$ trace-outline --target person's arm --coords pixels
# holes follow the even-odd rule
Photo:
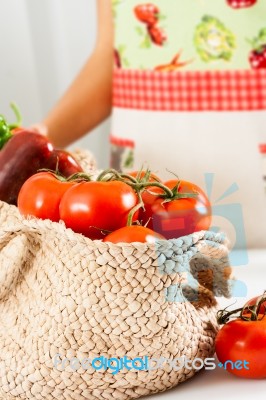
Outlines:
[[[73,83],[57,104],[44,120],[40,126],[40,131],[47,135],[52,144],[58,147],[64,147],[70,144],[95,127],[110,115],[111,109],[112,76],[113,60],[113,32],[111,2],[107,0],[98,0],[98,35],[96,45],[93,53]]]

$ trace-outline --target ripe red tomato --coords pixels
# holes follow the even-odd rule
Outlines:
[[[86,236],[92,239],[102,239],[104,235],[103,231],[113,231],[126,225],[128,216],[133,207],[137,204],[138,200],[135,192],[130,186],[123,182],[117,181],[112,181],[108,182],[83,182],[75,186],[65,193],[60,204],[60,216],[67,226],[77,233],[81,233]],[[133,220],[138,219],[138,212],[135,212]]]
[[[266,378],[266,318],[256,321],[245,321],[239,318],[238,318],[225,324],[218,333],[216,340],[216,352],[219,360],[229,372],[235,375],[246,378]],[[238,361],[242,361],[242,365],[233,365],[232,364]],[[245,368],[243,365],[244,361],[247,363]],[[262,318],[264,314],[260,315],[257,317]]]
[[[58,222],[60,218],[59,215],[59,205],[62,197],[65,193],[68,190],[76,184],[75,182],[62,182],[59,180],[52,174],[48,172],[40,172],[29,178],[23,185],[18,196],[18,207],[21,214],[25,216],[30,215],[43,219],[50,219],[51,221]]]
[[[247,302],[246,307],[255,305],[257,301],[260,296],[256,296],[258,297],[255,297],[251,299]],[[260,305],[259,312],[261,314],[266,314],[266,301],[265,301]],[[247,307],[244,311],[243,315],[251,314],[250,313],[250,312]]]
[[[148,223],[147,227],[163,235],[168,239],[178,238],[201,230],[209,230],[211,223],[211,205],[206,195],[201,188],[194,184],[186,181],[180,181],[180,183],[178,193],[198,193],[198,196],[194,198],[182,198],[163,203],[164,199],[160,198],[159,195],[163,193],[163,190],[159,188],[154,188],[151,192],[157,192],[159,196],[153,195],[146,192],[143,198],[145,208],[145,212],[142,212],[143,224]],[[176,180],[169,180],[163,184],[172,190],[177,185],[179,181],[175,179]]]
[[[145,242],[150,243],[154,243],[159,240],[166,240],[163,236],[145,227],[141,226],[134,225],[132,226],[127,226],[119,229],[107,235],[103,240],[105,242],[120,243]]]

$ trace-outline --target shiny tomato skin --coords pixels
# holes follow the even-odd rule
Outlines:
[[[208,230],[210,227],[212,218],[211,215],[211,205],[206,195],[200,187],[190,182],[181,180],[178,192],[181,193],[198,193],[197,198],[190,198],[178,199],[163,203],[164,200],[157,196],[148,195],[144,200],[145,210],[145,217],[143,223],[145,224],[149,218],[148,227],[163,235],[168,239],[172,239],[188,235],[201,230]],[[179,181],[175,179],[164,183],[168,188],[173,189]],[[157,188],[152,191],[161,194],[162,190]]]
[[[65,223],[67,227],[92,239],[102,239],[104,236],[104,231],[113,231],[126,225],[129,212],[138,202],[137,196],[133,189],[125,183],[118,181],[112,181],[110,182],[84,182],[77,185],[68,191],[62,199],[60,206],[60,217]],[[138,219],[138,211],[134,216],[133,220]]]
[[[76,184],[73,182],[62,182],[49,172],[40,172],[29,178],[23,185],[18,196],[18,207],[21,214],[25,216],[31,215],[43,219],[49,219],[54,222],[58,222],[60,218],[59,213],[59,206],[61,199],[67,190],[68,190]]]
[[[226,364],[226,370],[235,375],[245,378],[266,378],[266,317],[260,321],[244,321],[239,318],[224,325],[218,333],[216,339],[216,353],[219,361]],[[248,362],[247,368],[242,367],[242,369],[232,368],[232,365],[228,360],[232,361],[233,363],[239,360]],[[258,317],[262,318],[263,314]]]
[[[135,242],[150,243],[154,243],[159,240],[166,240],[163,236],[158,234],[155,232],[143,226],[134,225],[132,226],[127,226],[119,229],[107,235],[103,240],[104,242],[121,243],[130,243]]]

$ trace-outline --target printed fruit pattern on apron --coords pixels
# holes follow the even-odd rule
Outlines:
[[[167,72],[183,69],[195,70],[206,69],[205,65],[217,65],[217,69],[239,69],[238,54],[242,47],[245,55],[242,59],[243,65],[240,69],[257,69],[266,68],[266,27],[257,26],[257,31],[242,37],[234,31],[236,26],[247,24],[248,18],[243,22],[240,18],[245,13],[262,4],[263,0],[221,0],[217,6],[217,15],[208,12],[208,7],[211,2],[198,0],[191,1],[187,0],[186,4],[179,0],[173,1],[169,0],[165,1],[154,0],[153,2],[140,2],[133,0],[112,0],[116,30],[120,30],[121,20],[125,24],[123,32],[123,43],[121,41],[122,35],[117,35],[115,55],[115,64],[116,68],[150,69]],[[196,24],[187,19],[182,18],[182,11],[185,7],[198,7],[199,13],[199,18]],[[179,33],[178,28],[182,34],[186,30],[186,37],[192,37],[189,49],[182,41],[178,42]],[[127,38],[126,31],[136,36],[136,40],[126,42]],[[254,39],[250,40],[251,49],[248,54],[247,40],[253,35]],[[141,55],[147,50],[150,56],[142,59]],[[173,27],[175,23],[177,30],[176,35],[173,35]],[[127,8],[127,17],[122,18],[123,12]],[[139,66],[135,66],[137,59],[141,60]],[[149,66],[144,64],[148,58]],[[222,7],[227,13],[221,13]],[[228,15],[228,8],[232,10]],[[156,62],[156,55],[160,61]],[[238,68],[233,67],[235,62]],[[153,66],[150,62],[154,59]],[[117,21],[118,16],[122,17]]]
[[[217,18],[210,16],[205,15],[200,23],[196,28],[194,39],[194,44],[197,51],[199,55],[204,62],[210,62],[214,60],[221,59],[229,62],[232,57],[233,52],[236,47],[236,40],[234,34]]]
[[[169,63],[160,65],[155,67],[154,69],[157,71],[161,71],[168,72],[177,70],[187,65],[188,64],[193,62],[193,59],[187,61],[183,61],[181,60],[182,50],[180,50]]]
[[[233,8],[237,9],[250,7],[256,4],[257,2],[257,0],[227,0],[228,5]]]
[[[163,46],[164,42],[168,39],[163,29],[160,27],[159,22],[163,17],[160,13],[159,8],[153,4],[149,3],[150,4],[143,4],[139,5],[134,8],[134,12],[137,19],[139,21],[145,25],[144,32],[140,25],[136,27],[136,32],[145,38],[141,44],[141,47],[149,48],[154,44],[159,46]]]
[[[266,28],[262,29],[261,29],[257,37],[256,37],[252,40],[250,42],[252,46],[252,50],[249,56],[249,58],[250,64],[253,69],[265,69],[266,67]]]
[[[246,84],[244,79],[249,79],[249,74],[257,70],[266,69],[266,22],[262,17],[266,12],[266,0],[152,0],[147,2],[140,0],[112,0],[114,12],[115,36],[115,44],[114,61],[118,76],[129,73],[130,78],[121,92],[125,97],[122,108],[137,108],[141,104],[156,106],[165,99],[165,92],[161,95],[155,90],[155,100],[149,101],[152,91],[157,87],[156,79],[166,82],[166,89],[169,85],[167,74],[180,72],[179,81],[183,91],[184,104],[182,103],[182,111],[187,110],[186,98],[192,98],[188,80],[191,72],[194,82],[200,82],[206,90],[201,92],[206,97],[195,94],[193,102],[204,102],[204,110],[213,102],[212,107],[231,107],[235,107],[235,103],[230,96],[230,83],[228,91],[230,97],[226,100],[213,92],[208,94],[212,87],[207,84],[208,74],[225,72],[224,79],[231,79],[235,87],[240,87],[239,92]],[[130,140],[118,137],[114,131],[111,140],[112,167],[122,170],[129,169],[133,166],[139,150],[139,141],[132,135]],[[143,94],[136,77],[136,87],[130,80],[133,76],[146,71],[151,72],[152,76],[156,77],[154,84],[150,84],[151,91]],[[244,104],[252,104],[257,101],[257,97],[252,98],[252,93]],[[155,72],[166,74],[166,79],[160,78],[160,74],[152,74]],[[175,100],[180,106],[182,99],[177,96]]]

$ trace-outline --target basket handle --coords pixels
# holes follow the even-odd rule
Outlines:
[[[15,288],[17,284],[21,279],[21,274],[22,274],[27,261],[29,248],[28,243],[28,238],[27,234],[19,231],[14,233],[10,231],[0,231],[0,261],[1,265],[0,272],[0,301],[2,301],[9,296],[11,291]]]
[[[167,301],[174,302],[185,302],[187,301],[202,305],[207,304],[211,306],[217,303],[215,297],[230,297],[234,282],[231,276],[231,269],[229,261],[227,244],[222,242],[214,237],[214,240],[206,239],[204,236],[192,246],[183,255],[173,254],[170,259],[177,261],[173,263],[173,268],[161,270],[161,273],[166,273],[174,277],[171,285],[165,288],[165,294]]]

